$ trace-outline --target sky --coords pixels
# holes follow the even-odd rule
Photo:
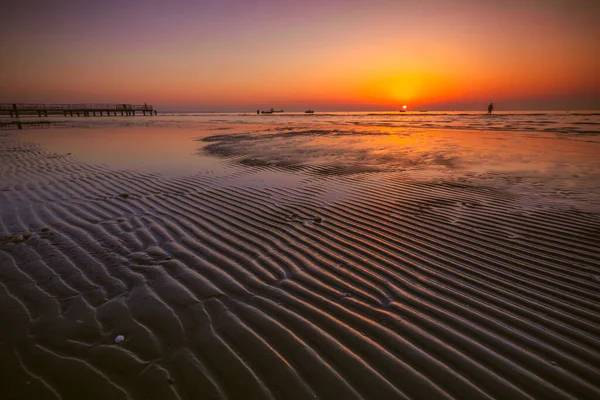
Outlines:
[[[483,110],[493,101],[497,110],[600,110],[600,0],[591,0],[285,0],[105,0],[96,2],[65,0],[19,0],[3,6],[0,15],[0,102],[40,102],[45,103],[100,102],[152,104],[160,111],[243,111],[272,108],[300,111],[309,108],[321,111],[366,110],[395,110],[406,104],[410,110]]]

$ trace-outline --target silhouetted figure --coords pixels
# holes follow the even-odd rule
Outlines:
[[[257,110],[257,114],[260,114],[260,112],[258,108]]]
[[[157,110],[154,110],[154,115],[157,115]]]
[[[493,107],[493,103],[490,103],[488,107],[488,114],[492,114],[494,106]]]

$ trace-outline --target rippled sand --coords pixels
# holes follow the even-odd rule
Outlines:
[[[158,161],[148,168],[90,161],[82,150],[57,151],[51,136],[4,132],[0,138],[0,386],[3,398],[20,399],[591,399],[600,398],[600,250],[599,141],[594,137],[464,132],[333,128],[262,128],[224,133],[209,127],[182,138],[200,165],[187,160],[177,173],[164,174],[149,172],[163,164],[177,164],[173,131],[162,131],[165,139],[153,138],[159,148],[171,138],[172,152],[149,151]],[[127,127],[133,146],[145,132]],[[71,144],[82,133],[70,128],[72,138],[60,146]],[[42,134],[56,137],[70,133],[48,130]]]

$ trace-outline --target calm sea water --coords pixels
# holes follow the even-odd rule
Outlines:
[[[253,113],[216,113],[212,114],[182,113],[166,114],[169,118],[185,120],[190,119],[201,121],[207,119],[213,122],[255,123],[258,118],[265,119],[270,118],[270,122],[276,124],[302,124],[337,123],[345,125],[360,125],[417,128],[477,130],[531,131],[569,133],[600,133],[600,111],[580,111],[576,112],[510,112],[489,114],[478,112],[408,112],[404,113],[394,112],[345,112],[306,114],[302,113],[287,113],[267,115],[257,115]]]
[[[522,112],[500,112],[489,115],[479,112],[342,112],[306,114],[302,113],[279,113],[268,115],[259,115],[255,113],[164,113],[150,117],[66,117],[58,116],[41,119],[52,124],[62,124],[67,127],[74,124],[83,126],[114,125],[145,125],[193,127],[203,127],[207,125],[243,125],[266,124],[274,126],[284,126],[295,127],[308,125],[313,126],[336,124],[343,126],[375,126],[400,128],[480,130],[494,131],[549,132],[571,134],[600,134],[600,111],[553,112],[541,111],[524,111]],[[37,117],[22,118],[22,122],[38,120]],[[0,123],[9,121],[8,117],[0,117]]]

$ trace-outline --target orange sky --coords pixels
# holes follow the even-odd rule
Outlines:
[[[600,3],[592,0],[448,1],[389,0],[303,1],[236,0],[115,2],[92,3],[66,1],[58,5],[26,0],[9,6],[1,18],[0,102],[116,102],[153,103],[161,110],[245,110],[274,107],[294,110],[395,109],[406,103],[413,109],[478,109],[493,100],[500,109],[600,109],[600,58],[597,53],[600,30]]]

